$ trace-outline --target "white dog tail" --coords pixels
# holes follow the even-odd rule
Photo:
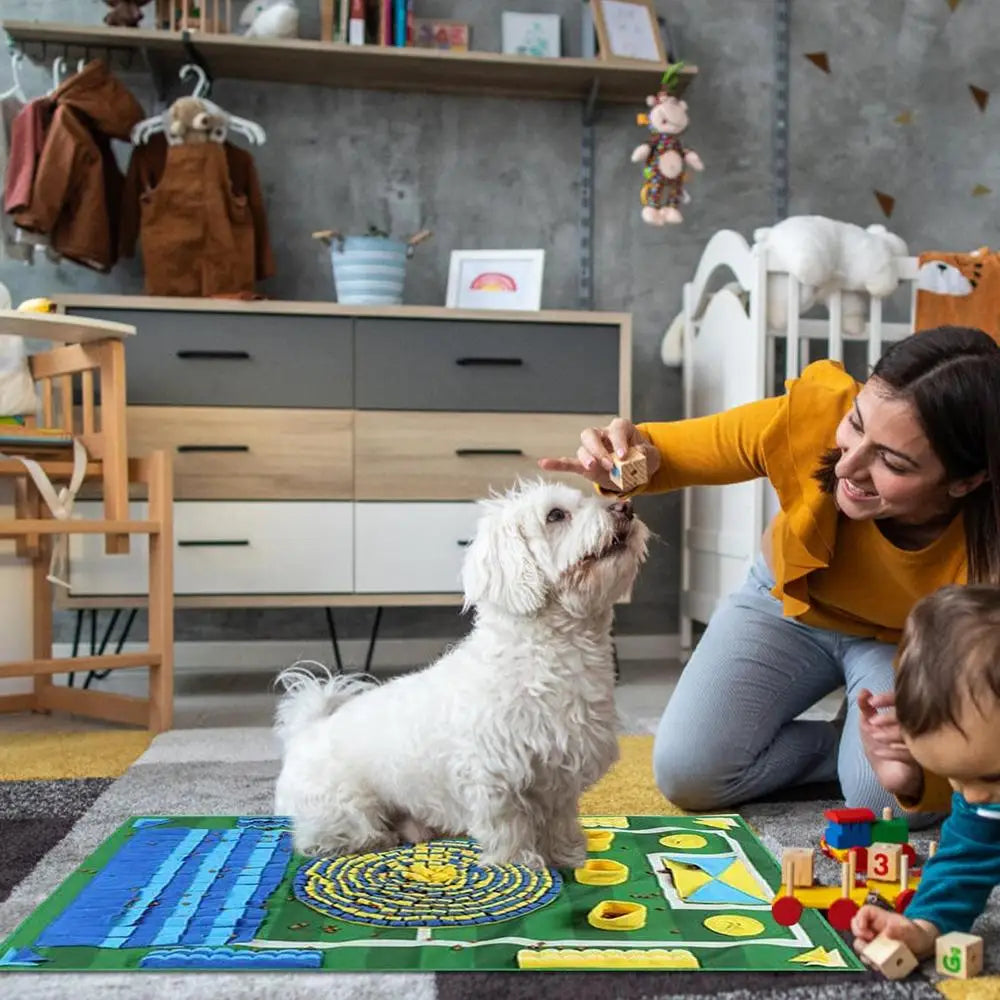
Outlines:
[[[357,675],[349,674],[333,675],[325,665],[314,661],[301,661],[281,671],[276,679],[275,684],[281,684],[285,692],[276,707],[275,730],[282,743],[287,743],[287,738],[310,722],[329,716],[350,699],[370,689],[377,681],[369,675]],[[325,673],[325,677],[318,676],[308,667],[317,667]]]

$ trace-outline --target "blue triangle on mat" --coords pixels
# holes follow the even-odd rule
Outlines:
[[[21,966],[34,966],[46,961],[47,959],[28,948],[17,949],[12,947],[7,950],[0,958],[0,967]]]
[[[720,875],[731,866],[734,860],[733,855],[720,858],[712,857],[701,857],[694,855],[666,854],[670,860],[698,868],[714,878]]]
[[[687,897],[687,902],[694,903],[718,903],[732,905],[753,905],[760,906],[762,901],[740,890],[718,881],[713,881],[701,887]]]
[[[169,822],[169,819],[165,817],[141,817],[134,819],[132,825],[134,827],[141,827],[159,825]]]

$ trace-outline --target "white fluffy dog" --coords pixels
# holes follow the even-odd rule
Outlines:
[[[560,483],[536,482],[481,502],[482,512],[462,569],[466,608],[476,606],[472,633],[430,666],[380,685],[348,676],[318,678],[298,665],[279,674],[285,692],[277,708],[276,731],[285,749],[274,802],[277,813],[292,817],[296,850],[330,856],[381,849],[438,836],[471,836],[480,844],[482,864],[520,863],[534,868],[580,866],[586,858],[586,843],[576,815],[580,793],[604,774],[618,756],[611,630],[613,603],[627,593],[647,552],[648,528],[632,514],[631,504],[588,495]]]

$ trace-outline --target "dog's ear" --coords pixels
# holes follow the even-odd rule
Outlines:
[[[545,603],[547,586],[545,578],[516,522],[500,504],[484,504],[485,510],[478,523],[476,535],[467,550],[462,569],[462,581],[465,599],[464,609],[485,602],[499,606],[510,614],[531,615],[540,610]]]

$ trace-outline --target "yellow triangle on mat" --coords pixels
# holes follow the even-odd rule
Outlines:
[[[723,830],[728,830],[738,826],[737,820],[727,817],[710,817],[698,819],[695,822],[699,825],[716,828]]]
[[[746,866],[741,860],[736,860],[719,876],[719,880],[729,886],[737,889],[741,892],[765,902],[771,902],[772,895],[770,891],[765,892],[751,875]]]
[[[665,859],[665,863],[673,877],[674,885],[681,899],[686,899],[693,893],[708,883],[712,881],[712,877],[704,871],[681,862]]]
[[[846,961],[838,951],[827,950],[821,945],[813,949],[790,958],[789,962],[812,966],[820,966],[830,968],[846,968]]]
[[[154,735],[146,730],[96,730],[92,731],[61,732],[53,731],[4,733],[3,752],[0,756],[0,781],[29,780],[49,780],[100,777],[119,777],[147,749]]]

